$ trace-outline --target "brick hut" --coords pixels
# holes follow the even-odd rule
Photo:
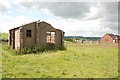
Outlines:
[[[37,47],[43,46],[44,44],[44,46],[47,45],[52,44],[56,46],[60,46],[64,45],[64,31],[61,31],[63,30],[53,28],[50,24],[43,21],[41,23],[40,21],[36,21],[28,24],[23,25],[19,27],[14,28],[9,30],[9,44],[12,48],[13,49],[17,49],[30,48],[34,46]]]

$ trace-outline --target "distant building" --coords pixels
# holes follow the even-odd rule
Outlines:
[[[105,43],[109,44],[114,43],[120,43],[120,36],[118,35],[110,34],[109,33],[105,34],[100,40],[100,43]]]
[[[17,27],[13,29],[9,30],[9,44],[12,48],[13,49],[21,49],[26,48],[37,47],[49,45],[61,46],[65,43],[63,41],[64,39],[64,32],[62,30],[53,28],[50,24],[43,21],[42,22],[38,21],[36,21],[34,22],[20,26],[21,27]]]

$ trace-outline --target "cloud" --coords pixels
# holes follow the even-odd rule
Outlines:
[[[0,0],[0,12],[4,12],[8,11],[11,7],[11,5],[10,1],[6,0]]]
[[[118,3],[117,2],[105,2],[105,3],[101,3],[101,6],[104,8],[102,10],[103,10],[103,12],[102,15],[104,15],[103,17],[101,17],[100,24],[102,24],[100,25],[102,29],[103,28],[104,30],[105,28],[109,28],[111,31],[110,32],[113,32],[117,34],[118,33]],[[102,11],[101,12],[102,12]]]
[[[13,4],[18,7],[20,7],[16,10],[19,11],[18,17],[17,15],[15,18],[16,19],[10,22],[8,21],[9,25],[19,26],[25,22],[32,22],[30,21],[37,19],[32,17],[36,17],[41,18],[40,16],[44,16],[41,14],[37,14],[39,13],[37,12],[42,13],[45,11],[45,13],[48,12],[47,14],[44,14],[45,18],[47,18],[49,19],[43,19],[47,22],[53,25],[54,27],[59,28],[65,31],[66,33],[66,35],[75,35],[92,36],[90,35],[96,36],[98,35],[99,37],[102,33],[102,35],[106,33],[115,33],[115,35],[118,31],[118,3],[116,2],[40,2],[32,0],[14,0],[11,2],[13,6]],[[10,5],[10,6],[6,7],[6,11],[7,10],[11,8],[11,3]],[[49,18],[47,17],[51,16],[53,17]],[[17,22],[15,21],[21,21],[19,22],[15,23]],[[33,14],[34,12],[34,15],[29,15],[32,14]],[[6,20],[11,20],[9,19],[5,18],[7,19]],[[23,14],[25,15],[20,15]],[[12,17],[11,18],[12,20]]]
[[[117,22],[118,20],[118,3],[116,2],[108,2],[106,3],[102,3],[104,7],[105,11],[105,14],[106,20],[113,22]]]
[[[13,28],[21,26],[23,24],[25,24],[33,21],[35,20],[27,16],[25,16],[23,15],[14,17],[14,19],[12,19],[13,17],[12,16],[0,15],[0,24],[1,22],[0,27],[1,25],[0,29],[1,27],[0,32],[7,32],[7,34],[9,30]]]
[[[73,3],[70,2],[66,3],[68,2],[64,3],[65,2],[61,3],[55,3],[53,7],[52,5],[52,9],[51,7],[50,10],[54,15],[59,16],[63,18],[84,18],[87,14],[89,12],[89,8],[90,4],[82,2],[81,3],[71,2]],[[60,6],[57,6],[58,5]]]
[[[29,9],[34,8],[32,7],[39,9],[48,9],[53,15],[61,17],[65,19],[80,19],[91,20],[96,19],[103,18],[108,21],[108,20],[112,22],[115,21],[116,23],[118,16],[118,3],[116,2],[35,2],[31,0],[29,0],[33,2],[25,1],[27,2],[22,1],[18,4],[21,4],[22,7]]]
[[[82,21],[71,19],[67,20],[63,19],[58,20],[57,22],[54,20],[48,19],[50,20],[46,20],[47,22],[53,25],[53,27],[58,28],[64,31],[65,31],[65,35],[67,36],[71,35],[75,36],[73,35],[80,36],[100,36],[100,34],[103,30],[101,32],[100,28],[101,29],[99,25],[99,20],[95,21],[97,20],[83,21]],[[108,29],[104,30],[106,33],[107,30]]]
[[[28,9],[30,9],[34,7],[38,9],[48,9],[53,15],[58,16],[64,18],[68,18],[66,19],[71,18],[84,18],[86,16],[90,9],[91,3],[87,2],[20,2],[19,4],[23,5],[21,6]]]

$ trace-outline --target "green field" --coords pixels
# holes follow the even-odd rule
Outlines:
[[[67,50],[61,51],[50,51],[37,54],[31,54],[15,55],[15,51],[14,50],[10,50],[7,44],[8,43],[3,43],[2,56],[2,78],[114,78],[118,77],[118,45],[116,44],[81,44],[69,42],[65,42],[65,45],[67,45]]]
[[[0,78],[2,78],[2,67],[1,69],[2,63],[2,46],[0,41]]]
[[[6,33],[2,33],[0,32],[1,35],[0,38],[6,38],[7,39],[8,38],[8,34]]]

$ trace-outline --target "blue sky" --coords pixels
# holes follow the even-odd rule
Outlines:
[[[64,31],[66,36],[70,35],[83,36],[101,36],[105,34],[106,33],[111,33],[118,34],[118,3],[116,2],[101,2],[98,0],[99,1],[87,2],[41,2],[38,0],[1,0],[0,3],[0,32],[9,32],[9,29],[20,26],[23,24],[28,23],[39,20],[41,21],[45,21],[51,24],[53,27],[58,28]]]

